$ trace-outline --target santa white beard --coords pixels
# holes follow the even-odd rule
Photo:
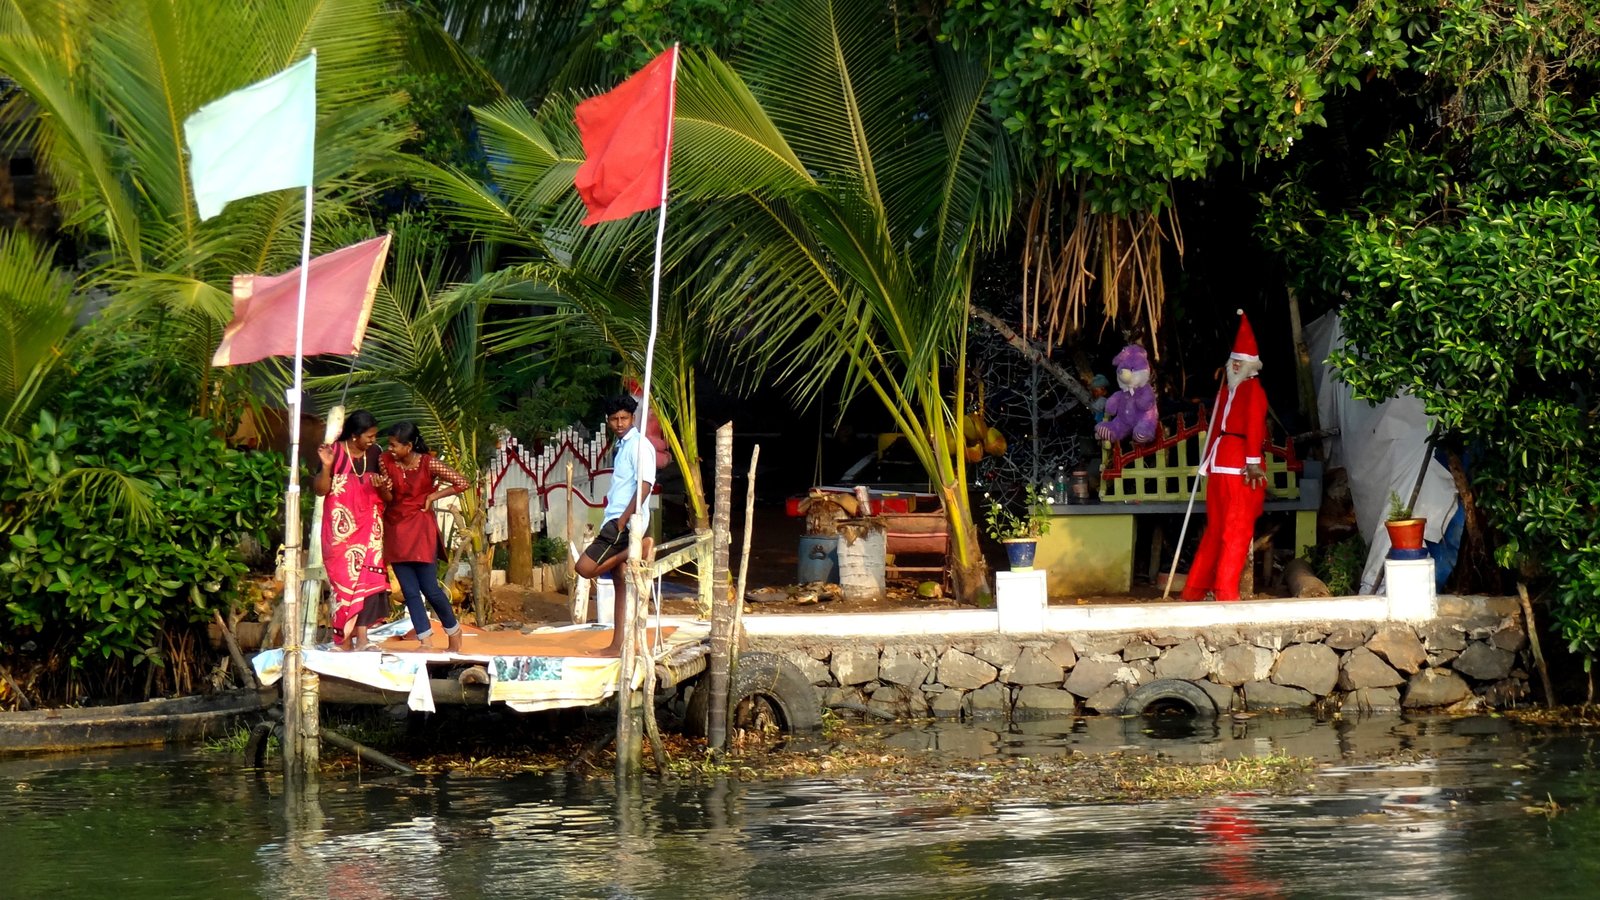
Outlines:
[[[1242,382],[1259,374],[1262,365],[1260,361],[1241,361],[1236,372],[1231,360],[1225,370],[1227,381],[1230,388],[1237,388]]]

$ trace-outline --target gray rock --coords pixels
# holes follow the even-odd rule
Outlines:
[[[940,658],[938,664],[938,680],[948,687],[960,689],[973,689],[982,687],[996,680],[998,672],[997,667],[951,647]]]
[[[1098,691],[1090,697],[1085,698],[1084,704],[1086,711],[1091,711],[1102,714],[1113,714],[1132,690],[1130,686],[1120,683],[1113,683]]]
[[[1389,625],[1381,628],[1366,644],[1367,648],[1386,660],[1393,667],[1408,674],[1413,674],[1419,671],[1426,658],[1426,654],[1422,645],[1410,627],[1402,625]]]
[[[973,655],[979,659],[992,665],[998,669],[1014,664],[1020,652],[1019,646],[1013,641],[996,639],[983,643],[976,648]]]
[[[804,651],[792,650],[782,654],[784,658],[794,664],[812,685],[819,686],[833,685],[833,678],[828,666]]]
[[[1115,657],[1089,657],[1081,658],[1065,681],[1065,689],[1078,696],[1086,698],[1097,693],[1116,681],[1119,670],[1126,668],[1122,662]]]
[[[869,708],[892,715],[898,718],[905,718],[910,714],[909,703],[909,696],[912,692],[902,686],[894,685],[883,685],[872,691],[866,704]]]
[[[1219,713],[1226,713],[1233,709],[1236,702],[1236,690],[1231,687],[1207,680],[1194,682],[1209,695]]]
[[[1440,668],[1448,665],[1460,656],[1460,652],[1455,650],[1440,650],[1428,653],[1427,662],[1428,666],[1434,668]]]
[[[931,714],[937,718],[959,718],[964,704],[964,692],[952,690],[933,695],[931,706]]]
[[[1344,657],[1341,664],[1337,683],[1339,688],[1348,691],[1359,691],[1364,689],[1393,687],[1403,683],[1405,678],[1370,650],[1364,647],[1357,647]],[[1398,691],[1396,691],[1396,702],[1398,702]]]
[[[920,688],[924,693],[931,694],[939,694],[946,693],[948,690],[945,685],[935,682],[924,682]]]
[[[1348,651],[1364,645],[1370,635],[1369,630],[1364,627],[1351,625],[1341,625],[1333,629],[1329,634],[1325,642],[1330,648],[1341,651]]]
[[[1068,638],[1062,638],[1050,645],[1044,652],[1049,659],[1063,669],[1069,669],[1076,665],[1078,656],[1073,644]]]
[[[1127,644],[1122,653],[1123,659],[1127,661],[1154,659],[1161,655],[1160,649],[1147,641],[1137,640]]]
[[[1494,681],[1508,677],[1515,660],[1515,654],[1480,642],[1472,642],[1452,664],[1452,668],[1457,672],[1480,681]]]
[[[1398,710],[1400,706],[1400,693],[1398,687],[1374,687],[1355,690],[1345,695],[1341,705],[1341,711],[1349,713],[1366,713]]]
[[[1076,636],[1072,638],[1072,644],[1080,656],[1091,656],[1120,654],[1128,642],[1128,638],[1125,634],[1096,632],[1080,637]]]
[[[1308,691],[1299,688],[1275,684],[1269,681],[1254,681],[1244,685],[1242,689],[1245,707],[1252,710],[1265,709],[1296,709],[1309,707],[1316,701],[1316,697]]]
[[[822,691],[822,707],[828,708],[841,703],[862,705],[864,697],[860,690],[852,688],[827,688]]]
[[[1070,716],[1076,712],[1077,697],[1064,690],[1033,685],[1021,687],[1017,697],[1014,714],[1017,718],[1064,716]]]
[[[1238,686],[1253,681],[1265,680],[1271,672],[1274,656],[1272,651],[1246,644],[1237,644],[1223,649],[1215,658],[1214,676],[1216,681],[1228,686]]]
[[[1208,655],[1196,639],[1191,639],[1174,646],[1163,654],[1155,663],[1154,674],[1156,678],[1171,678],[1194,681],[1202,680],[1208,674],[1210,667]]]
[[[1518,678],[1508,678],[1490,685],[1483,690],[1482,697],[1484,702],[1493,707],[1503,707],[1510,706],[1526,698],[1530,693],[1528,682]]]
[[[1427,669],[1409,678],[1401,705],[1406,709],[1429,708],[1448,706],[1471,696],[1470,686],[1460,676],[1451,671],[1442,669]]]
[[[832,648],[825,645],[817,645],[807,648],[807,652],[815,659],[824,663],[829,660],[832,652]]]
[[[1466,638],[1461,629],[1448,622],[1437,620],[1420,624],[1416,629],[1428,651],[1449,650],[1458,652],[1466,648]]]
[[[879,657],[876,649],[869,647],[849,647],[837,650],[833,653],[830,668],[837,683],[841,685],[857,685],[877,680],[879,673]]]
[[[1292,632],[1287,632],[1280,629],[1263,629],[1246,634],[1246,641],[1251,645],[1272,651],[1279,651],[1291,643]]]
[[[1152,644],[1161,649],[1166,649],[1177,645],[1189,638],[1186,636],[1168,632],[1157,632],[1146,635],[1146,639]]]
[[[1270,680],[1276,684],[1303,688],[1318,696],[1326,696],[1333,688],[1339,676],[1339,660],[1336,652],[1322,644],[1301,643],[1290,646],[1280,654]]]
[[[885,648],[879,662],[879,669],[877,677],[886,682],[902,685],[915,686],[922,684],[926,680],[931,668],[917,651],[908,648],[891,646]]]
[[[1003,717],[1008,714],[1010,703],[1010,691],[998,683],[990,683],[967,694],[964,705],[968,715],[974,718],[990,718]]]
[[[1010,684],[1025,685],[1062,685],[1063,673],[1061,667],[1050,659],[1043,650],[1032,648],[1024,648],[1009,673],[1008,680]]]
[[[1324,629],[1305,626],[1294,631],[1289,637],[1289,641],[1294,644],[1323,643],[1330,633]]]
[[[1514,652],[1520,651],[1526,646],[1528,642],[1526,633],[1520,625],[1514,623],[1510,623],[1494,632],[1490,639],[1491,645],[1499,649]]]
[[[1200,637],[1205,645],[1215,650],[1248,643],[1243,636],[1236,630],[1217,630],[1203,632]]]

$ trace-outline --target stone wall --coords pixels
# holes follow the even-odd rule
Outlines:
[[[1095,632],[1027,637],[985,635],[884,639],[756,638],[751,648],[778,653],[794,663],[820,692],[823,704],[855,703],[902,718],[1032,718],[1113,712],[1136,687],[1162,678],[1191,681],[1209,693],[1219,710],[1304,709],[1323,702],[1349,711],[1504,706],[1528,696],[1527,638],[1514,598],[1457,598],[1434,619],[1421,623],[1338,623],[1196,629],[1133,633]]]

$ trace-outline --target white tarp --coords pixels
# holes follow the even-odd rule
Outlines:
[[[1345,344],[1338,315],[1329,313],[1306,326],[1304,335],[1310,351],[1321,427],[1339,426],[1340,434],[1331,441],[1328,468],[1346,468],[1359,530],[1367,538],[1370,549],[1361,582],[1361,593],[1372,593],[1390,546],[1384,525],[1391,491],[1408,500],[1428,450],[1426,439],[1433,425],[1420,400],[1406,394],[1375,405],[1353,397],[1350,388],[1340,380],[1327,360],[1330,353]],[[1412,514],[1427,519],[1425,538],[1438,542],[1458,502],[1454,483],[1447,468],[1431,460]]]

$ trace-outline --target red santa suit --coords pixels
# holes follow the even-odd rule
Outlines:
[[[1253,488],[1245,484],[1245,466],[1261,466],[1266,437],[1266,397],[1254,374],[1235,386],[1225,378],[1219,390],[1208,431],[1206,450],[1199,473],[1207,478],[1207,524],[1181,594],[1184,600],[1202,600],[1209,590],[1220,601],[1239,600],[1239,587],[1255,525],[1265,503],[1265,482]],[[1230,359],[1260,363],[1253,331],[1243,313]]]

